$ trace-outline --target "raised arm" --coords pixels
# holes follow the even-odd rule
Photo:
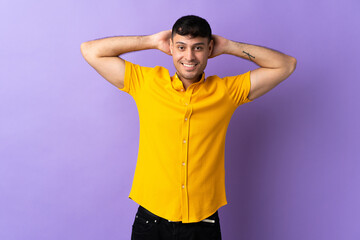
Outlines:
[[[86,61],[103,77],[112,84],[119,88],[124,88],[125,66],[125,62],[119,55],[129,52],[150,49],[157,49],[162,51],[165,53],[170,55],[169,44],[169,40],[171,36],[171,30],[167,30],[152,35],[144,36],[127,36],[111,37],[85,42],[81,44],[81,52]]]
[[[250,72],[251,88],[248,97],[251,100],[255,99],[265,94],[291,75],[296,67],[296,60],[295,58],[271,49],[259,46],[236,42],[229,40],[217,35],[213,35],[213,39],[215,43],[213,52],[210,57],[214,57],[223,54],[231,54],[251,61],[261,67]]]

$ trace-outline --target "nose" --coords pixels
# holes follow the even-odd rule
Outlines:
[[[195,56],[194,58],[194,53],[192,49],[190,48],[186,51],[185,58],[187,61],[191,61],[194,60]]]

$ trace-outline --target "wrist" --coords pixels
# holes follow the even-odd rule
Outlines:
[[[224,53],[227,54],[233,55],[237,52],[236,51],[239,47],[239,43],[237,42],[235,42],[231,40],[227,40],[226,43],[225,47],[224,48]]]
[[[143,36],[139,36],[139,40],[140,46],[142,46],[143,49],[150,49],[157,48],[156,44],[155,43],[153,35],[145,35]]]
[[[156,38],[156,35],[154,34],[150,35],[148,35],[144,36],[144,41],[149,49],[158,49]]]

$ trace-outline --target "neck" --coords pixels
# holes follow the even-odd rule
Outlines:
[[[189,79],[183,78],[176,72],[176,74],[180,80],[184,83],[184,82],[191,83],[189,84],[194,83],[200,81],[202,79],[203,73],[198,76],[198,77],[193,79]]]
[[[182,82],[185,89],[185,90],[192,84],[200,81],[202,77],[203,74],[199,75],[197,78],[193,79],[187,79],[180,77],[180,75],[176,73],[181,82]]]

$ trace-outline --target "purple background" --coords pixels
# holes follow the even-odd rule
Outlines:
[[[109,36],[150,34],[170,28],[176,19],[187,14],[197,14],[209,20],[214,33],[235,40],[270,47],[296,57],[298,61],[297,69],[291,77],[269,93],[251,103],[243,105],[236,110],[228,128],[226,148],[226,184],[229,204],[220,210],[223,239],[272,240],[340,240],[360,240],[360,209],[359,94],[359,55],[359,1],[269,1],[265,0],[239,1],[116,1],[112,0],[98,1],[16,1],[4,0],[0,5],[0,240],[51,240],[80,239],[95,240],[130,239],[131,226],[137,205],[127,198],[130,190],[137,157],[139,134],[138,112],[133,98],[110,84],[86,63],[80,52],[80,43]],[[223,76],[239,74],[255,68],[254,64],[225,54],[209,61],[206,74]],[[174,73],[171,57],[155,50],[125,54],[125,59],[147,66],[162,65]]]

